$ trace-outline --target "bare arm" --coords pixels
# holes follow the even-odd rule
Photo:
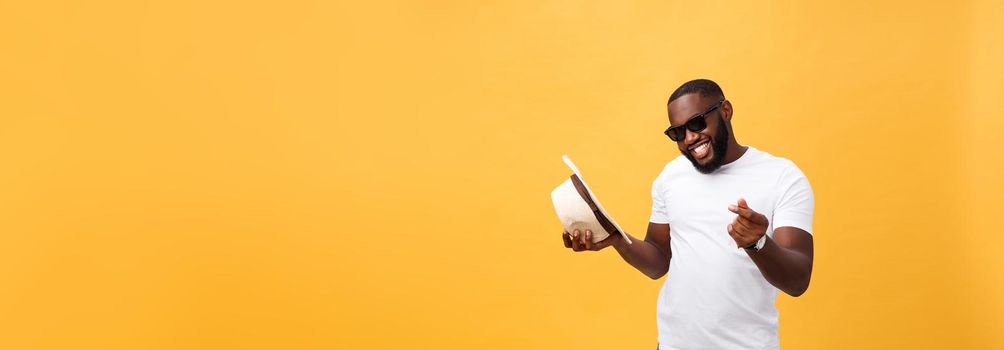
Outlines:
[[[629,235],[628,236],[632,241],[633,244],[627,244],[622,237],[618,242],[613,244],[614,247],[624,260],[647,276],[652,279],[658,279],[667,273],[671,257],[671,252],[669,243],[670,237],[670,226],[666,224],[649,223],[645,239],[644,241],[640,241]]]
[[[592,232],[588,231],[581,233],[577,230],[570,234],[565,232],[566,246],[570,245],[573,251],[594,250],[599,250],[612,245],[625,261],[652,279],[658,279],[667,273],[671,257],[670,243],[670,226],[667,224],[649,223],[648,228],[645,240],[641,241],[627,234],[632,244],[628,244],[626,240],[619,235],[613,235],[601,242],[591,243]]]
[[[813,243],[811,234],[799,228],[785,226],[774,229],[774,238],[767,237],[764,247],[755,252],[750,250],[746,251],[767,281],[777,288],[792,296],[800,296],[807,290],[811,277],[813,258]],[[737,214],[736,219],[727,228],[728,232],[736,242],[738,248],[749,247],[765,235],[769,224],[768,219],[763,215],[749,208],[745,200],[740,199],[736,205],[730,206],[729,210]]]
[[[788,294],[795,297],[799,296],[807,290],[811,277],[813,258],[813,245],[812,236],[804,230],[792,227],[782,227],[774,230],[774,239],[768,237],[763,248],[756,252],[746,251],[769,283]]]

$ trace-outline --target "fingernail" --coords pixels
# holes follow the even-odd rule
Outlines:
[[[739,208],[735,205],[729,205],[729,209],[732,210],[736,210]]]

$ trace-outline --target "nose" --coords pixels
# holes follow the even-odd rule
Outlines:
[[[700,139],[700,134],[698,133],[685,128],[686,133],[685,136],[684,140],[686,145],[691,145],[695,142]]]

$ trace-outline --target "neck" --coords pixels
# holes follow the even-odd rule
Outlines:
[[[737,160],[747,151],[748,147],[739,144],[734,137],[729,140],[726,153],[724,159],[724,164],[729,164]]]

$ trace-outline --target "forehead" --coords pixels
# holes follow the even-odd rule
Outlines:
[[[705,111],[708,107],[717,102],[712,96],[704,96],[698,93],[691,93],[679,97],[667,105],[670,123],[674,126],[682,124],[695,115]]]

